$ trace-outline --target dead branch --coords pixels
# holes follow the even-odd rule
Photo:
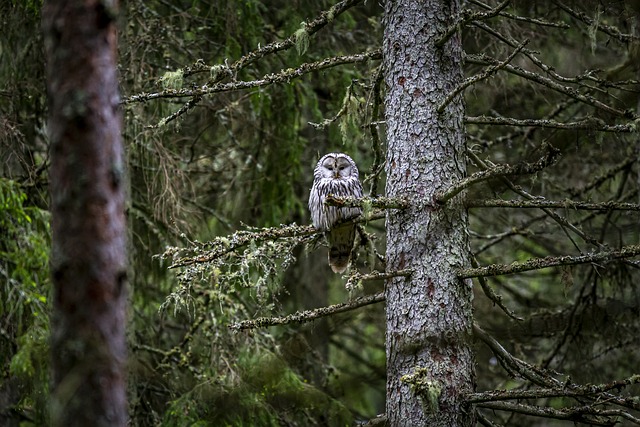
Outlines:
[[[572,256],[560,256],[556,257],[552,256],[537,258],[522,262],[514,262],[510,264],[494,264],[483,267],[475,268],[465,268],[457,270],[457,274],[460,279],[476,277],[484,277],[513,274],[521,272],[541,269],[558,266],[583,264],[588,263],[609,261],[628,258],[640,255],[640,245],[630,245],[622,247],[618,250],[604,251],[584,255]]]
[[[631,133],[636,132],[636,128],[635,124],[628,124],[608,125],[601,119],[594,117],[588,117],[578,121],[562,123],[554,120],[518,119],[507,117],[500,117],[482,116],[474,117],[468,116],[464,119],[466,124],[492,125],[509,126],[535,127],[568,130],[584,130],[604,132],[625,133]]]
[[[505,208],[555,208],[571,210],[587,210],[607,212],[615,210],[636,211],[640,211],[640,204],[632,203],[624,203],[612,201],[604,202],[587,202],[567,200],[562,201],[542,200],[513,200],[491,199],[473,199],[466,202],[467,208],[492,208],[496,207]]]

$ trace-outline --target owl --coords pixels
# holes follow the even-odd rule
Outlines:
[[[354,224],[341,225],[334,228],[336,224],[361,214],[361,208],[342,208],[324,205],[325,197],[330,194],[336,196],[350,196],[358,198],[363,196],[363,189],[359,179],[359,173],[356,164],[348,155],[341,153],[329,153],[320,158],[314,170],[314,179],[309,198],[309,207],[313,223],[316,229],[325,231],[329,245],[328,261],[330,266],[335,273],[341,273],[345,271],[349,264],[354,241],[356,228]]]

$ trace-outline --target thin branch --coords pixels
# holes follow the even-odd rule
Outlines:
[[[496,125],[505,126],[513,126],[532,127],[549,128],[567,130],[583,130],[620,133],[633,133],[637,131],[635,123],[628,124],[608,125],[602,119],[594,117],[590,117],[577,121],[564,123],[553,120],[522,119],[518,119],[507,117],[501,117],[481,116],[475,117],[467,116],[464,120],[466,124]]]
[[[568,29],[571,27],[567,23],[561,22],[552,22],[541,19],[515,15],[500,11],[499,15],[513,20],[530,23],[536,25],[554,27],[559,28]],[[477,0],[469,0],[470,3],[480,6],[488,10],[492,7]]]
[[[623,111],[610,106],[589,95],[584,94],[572,87],[563,85],[551,79],[538,74],[510,64],[506,64],[503,69],[513,74],[547,87],[553,90],[616,116],[635,119],[637,115],[630,111]],[[471,63],[484,65],[489,64],[498,64],[501,62],[496,59],[483,54],[477,55],[468,55],[465,59],[466,63]]]
[[[435,199],[437,203],[443,204],[468,187],[479,182],[498,177],[503,177],[509,175],[518,175],[535,173],[554,163],[557,159],[560,152],[559,150],[550,145],[547,145],[547,151],[544,156],[534,163],[529,163],[525,162],[519,163],[513,166],[506,164],[501,165],[477,172],[453,185],[446,190],[436,194]]]
[[[610,410],[602,409],[597,409],[590,405],[578,407],[574,407],[559,409],[509,402],[486,402],[477,404],[476,406],[495,410],[499,410],[518,413],[540,417],[564,420],[580,421],[591,425],[612,426],[617,424],[617,420],[609,420],[595,417],[617,417],[621,416],[639,425],[640,421],[624,411],[614,409]]]
[[[574,210],[612,211],[615,210],[640,211],[640,204],[632,203],[624,203],[611,201],[605,202],[587,202],[567,200],[562,201],[542,200],[513,200],[491,199],[473,199],[466,202],[467,208],[492,208],[496,207],[505,208],[558,208]]]
[[[446,42],[463,26],[472,21],[479,20],[489,19],[496,16],[510,4],[510,0],[505,0],[494,8],[486,12],[478,12],[472,13],[469,11],[465,11],[464,16],[454,24],[448,27],[444,34],[435,42],[435,46],[439,48],[443,47]]]
[[[477,277],[478,280],[485,295],[507,314],[511,318],[518,321],[523,321],[524,319],[518,316],[510,309],[504,304],[502,300],[502,296],[495,293],[494,291],[489,285],[484,277]],[[478,268],[479,264],[475,256],[472,256],[471,263],[474,268]]]
[[[476,268],[465,268],[457,270],[457,276],[461,279],[475,277],[483,277],[504,275],[564,265],[573,265],[622,259],[640,255],[640,245],[631,245],[622,247],[618,250],[604,251],[585,255],[573,256],[561,256],[557,257],[551,256],[540,258],[536,258],[522,262],[514,262],[510,264],[493,264],[488,266]]]
[[[488,78],[504,67],[513,60],[516,55],[530,42],[526,39],[503,61],[488,67],[481,73],[473,76],[467,79],[461,84],[448,94],[441,104],[436,109],[437,113],[441,114],[449,103],[451,103],[455,97],[465,89],[475,83]]]
[[[567,13],[591,27],[595,27],[598,31],[601,31],[610,36],[624,43],[627,43],[638,39],[630,34],[622,33],[620,30],[613,26],[608,25],[602,22],[595,23],[594,20],[589,17],[584,13],[570,8],[560,1],[556,1],[555,4],[557,5]]]

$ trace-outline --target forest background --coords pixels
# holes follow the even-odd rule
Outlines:
[[[198,1],[134,1],[123,3],[117,19],[120,83],[127,162],[129,267],[128,393],[130,425],[342,425],[383,422],[386,397],[384,274],[385,241],[384,215],[370,206],[351,276],[330,274],[320,237],[310,229],[306,204],[315,162],[324,152],[348,152],[359,166],[366,193],[376,196],[385,194],[385,90],[382,49],[384,7],[373,1],[314,2]],[[610,1],[474,2],[465,2],[449,37],[460,29],[464,51],[464,81],[452,95],[464,94],[466,153],[470,179],[463,183],[469,215],[470,264],[458,277],[474,279],[475,394],[469,396],[471,420],[490,425],[638,424],[639,309],[638,280],[638,152],[637,129],[640,61],[640,12],[634,2]],[[0,355],[3,367],[0,388],[0,419],[3,425],[46,425],[49,415],[51,282],[49,276],[49,147],[40,3],[5,0],[0,7],[2,30],[0,37]],[[305,310],[333,305],[326,315]],[[490,390],[509,390],[492,399]]]

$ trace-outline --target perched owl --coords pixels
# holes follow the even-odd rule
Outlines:
[[[359,173],[356,164],[348,155],[341,153],[329,153],[322,157],[318,162],[314,170],[314,180],[309,199],[309,207],[315,228],[326,231],[329,245],[329,264],[335,273],[341,273],[345,271],[349,264],[355,236],[356,227],[352,224],[333,227],[337,223],[360,215],[362,211],[360,208],[342,208],[323,205],[326,195],[363,197],[363,189],[359,179]]]

